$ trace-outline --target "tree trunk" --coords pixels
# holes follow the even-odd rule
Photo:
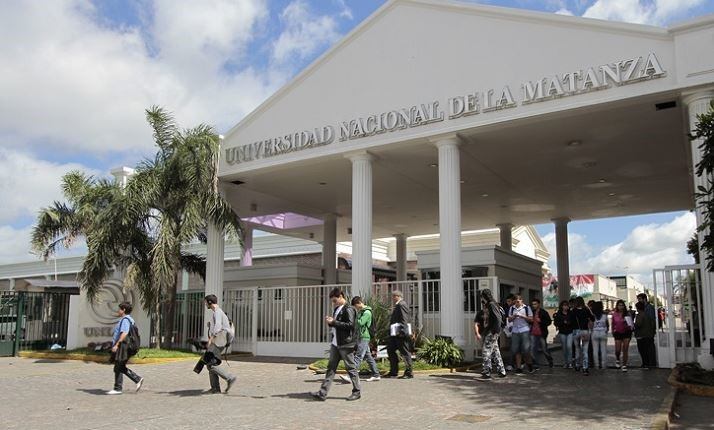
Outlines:
[[[161,303],[160,296],[158,296],[155,305],[154,315],[152,319],[153,323],[153,331],[155,338],[153,349],[161,349]]]
[[[178,277],[181,273],[177,271],[174,277],[174,284],[167,290],[167,304],[164,325],[164,348],[172,348],[176,346],[173,344],[174,338],[174,326],[176,309],[177,297]]]

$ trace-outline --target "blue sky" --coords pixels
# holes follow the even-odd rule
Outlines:
[[[57,180],[69,170],[78,169],[105,176],[112,167],[134,164],[153,153],[151,137],[143,119],[143,109],[155,103],[174,111],[180,124],[210,123],[220,131],[227,130],[384,3],[378,0],[212,0],[205,3],[185,0],[60,0],[51,2],[36,1],[4,2],[0,22],[0,90],[5,108],[0,106],[0,209],[0,241],[11,244],[0,251],[0,263],[31,260],[26,243],[37,209],[61,197]],[[669,262],[683,262],[687,257],[676,250],[685,247],[680,241],[691,233],[693,217],[685,212],[571,223],[570,232],[578,249],[571,253],[572,267],[588,271],[613,271],[617,267],[632,267],[646,273],[641,263],[626,260],[638,252],[639,238],[649,235],[655,240],[671,229],[681,229],[680,235],[666,243],[670,252],[661,257]],[[479,3],[557,13],[664,26],[714,12],[714,0],[487,0]],[[548,245],[552,235],[552,226],[536,226]]]

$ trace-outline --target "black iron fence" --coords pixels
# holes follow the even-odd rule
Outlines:
[[[65,347],[67,343],[70,298],[72,294],[68,293],[44,292],[22,292],[11,291],[0,293],[0,355],[13,355],[22,350],[37,350],[48,349],[55,344]]]

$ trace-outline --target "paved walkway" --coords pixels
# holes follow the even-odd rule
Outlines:
[[[421,428],[447,429],[490,428],[549,429],[575,426],[579,429],[647,429],[669,390],[665,382],[668,371],[631,369],[627,374],[614,370],[593,371],[589,377],[562,368],[544,369],[534,375],[514,376],[482,382],[476,373],[419,374],[412,380],[386,380],[363,384],[363,398],[355,403],[343,400],[350,394],[350,385],[335,384],[326,402],[315,402],[305,393],[318,389],[322,377],[307,370],[297,370],[295,363],[259,361],[255,359],[231,362],[231,371],[238,375],[239,381],[230,395],[206,395],[201,392],[208,387],[208,374],[195,375],[191,361],[166,364],[133,366],[134,370],[146,378],[144,388],[138,394],[131,391],[133,384],[128,382],[123,396],[105,396],[104,391],[111,388],[113,379],[111,366],[93,363],[12,358],[1,358],[0,363],[0,414],[3,429],[171,429],[226,428],[272,429]]]
[[[710,397],[702,397],[689,394],[685,392],[681,392],[678,396],[676,407],[674,409],[675,415],[672,421],[672,429],[677,430],[695,430],[714,429],[714,421],[712,418],[711,410],[714,403],[714,399]]]

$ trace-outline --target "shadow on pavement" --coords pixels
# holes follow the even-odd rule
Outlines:
[[[312,401],[316,401],[309,392],[301,392],[297,393],[293,393],[279,394],[272,395],[269,397],[276,398],[285,398],[302,400],[312,402]]]
[[[516,417],[532,417],[534,413],[547,420],[567,420],[578,426],[578,422],[596,423],[617,417],[630,420],[639,418],[647,423],[658,410],[668,392],[667,377],[669,372],[659,370],[622,372],[615,370],[592,370],[590,376],[563,369],[553,369],[552,371],[530,375],[516,376],[511,373],[504,379],[497,378],[486,381],[479,380],[478,376],[464,375],[433,375],[430,379],[472,400],[486,410],[490,408],[499,409],[507,408]]]
[[[190,389],[186,390],[168,391],[163,394],[167,394],[180,397],[192,397],[206,395],[206,396],[213,395],[207,392],[203,389]]]
[[[102,389],[77,389],[77,391],[79,391],[83,392],[87,394],[97,395],[106,396],[107,391]]]
[[[33,361],[33,363],[48,364],[57,363],[61,363],[65,362],[64,360],[52,359],[37,359]]]

